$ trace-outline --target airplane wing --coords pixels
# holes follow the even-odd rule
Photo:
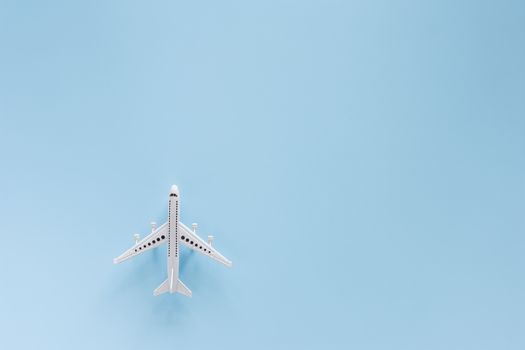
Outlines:
[[[157,228],[157,229],[141,240],[135,245],[113,260],[114,263],[116,264],[131,258],[143,252],[164,244],[167,240],[168,223],[164,223],[164,224]]]
[[[229,267],[232,267],[232,262],[220,254],[217,250],[212,247],[198,236],[183,223],[179,222],[179,229],[181,232],[180,241],[190,248],[203,254]]]

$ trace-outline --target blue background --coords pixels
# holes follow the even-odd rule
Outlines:
[[[193,1],[0,1],[0,201],[1,229],[0,348],[157,349],[269,349],[525,349],[525,236],[525,2],[519,1]],[[165,221],[168,190],[172,182],[181,186],[183,222],[198,222],[201,235],[215,234],[215,246],[235,263],[232,270],[185,249],[180,277],[193,292],[192,299],[177,295],[152,296],[152,292],[165,278],[165,247],[116,266],[111,261],[132,244],[132,233],[148,233],[150,220]]]

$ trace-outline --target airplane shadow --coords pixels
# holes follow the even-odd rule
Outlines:
[[[180,256],[180,260],[179,269],[180,273],[182,273],[186,270],[188,262],[191,260],[193,260],[195,253],[193,250],[192,250],[185,249],[181,251]]]

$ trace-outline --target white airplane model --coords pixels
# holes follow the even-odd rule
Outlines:
[[[180,203],[179,200],[179,191],[177,186],[173,185],[170,190],[168,209],[168,221],[156,229],[156,224],[152,223],[152,232],[143,239],[139,241],[139,236],[135,234],[135,246],[126,251],[121,255],[112,261],[116,264],[131,258],[143,252],[159,246],[163,244],[167,241],[167,278],[159,287],[154,290],[155,296],[168,292],[173,293],[177,292],[190,297],[193,293],[187,288],[179,278],[179,242],[229,267],[232,267],[232,262],[227,259],[211,246],[213,236],[208,236],[208,241],[207,243],[196,234],[197,223],[192,225],[193,230],[191,230],[179,220]]]

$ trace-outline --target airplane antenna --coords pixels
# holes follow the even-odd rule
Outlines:
[[[192,226],[193,233],[196,233],[198,225],[197,223],[192,223],[191,227]]]
[[[151,232],[153,232],[157,229],[157,225],[156,222],[152,222],[150,223],[151,227]]]
[[[135,243],[135,245],[138,244],[138,243],[140,239],[140,234],[134,234],[133,236]]]
[[[212,243],[214,239],[214,236],[212,235],[208,235],[208,241],[207,241],[209,246],[212,246]]]

